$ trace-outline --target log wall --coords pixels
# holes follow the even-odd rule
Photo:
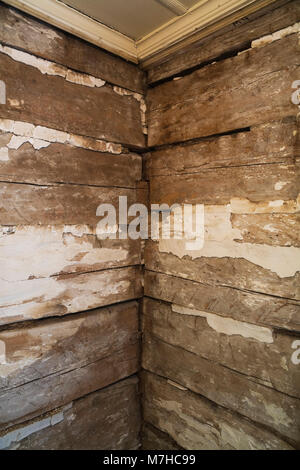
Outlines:
[[[294,449],[300,446],[300,367],[299,355],[300,335],[299,160],[299,108],[292,100],[293,82],[299,78],[299,2],[278,2],[270,7],[172,56],[148,71],[149,89],[147,94],[149,138],[149,150],[145,156],[145,174],[150,183],[150,203],[155,204],[204,204],[204,247],[193,250],[187,248],[185,239],[160,239],[147,242],[145,254],[145,294],[143,314],[143,372],[144,448],[193,449]]]
[[[98,204],[106,203],[118,204],[118,197],[127,196],[129,205],[138,202],[145,194],[142,184],[142,157],[138,152],[145,148],[145,134],[144,73],[137,67],[65,33],[42,23],[0,3],[0,78],[6,86],[6,103],[0,104],[0,423],[0,449],[138,449],[141,418],[137,377],[140,360],[139,303],[142,293],[141,242],[131,240],[99,240],[96,233]]]

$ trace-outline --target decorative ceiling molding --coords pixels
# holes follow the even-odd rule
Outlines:
[[[171,11],[178,16],[180,16],[184,14],[188,11],[188,8],[183,5],[180,1],[176,0],[155,0],[156,2],[161,4],[167,8]]]
[[[83,39],[135,63],[141,62],[142,66],[146,67],[166,55],[177,50],[181,47],[209,34],[275,1],[276,0],[221,0],[201,0],[184,14],[175,18],[136,42],[125,35],[89,17],[57,0],[3,0],[8,4],[75,35]],[[180,2],[176,0],[161,0],[162,4],[179,7]]]
[[[142,60],[141,53],[139,55],[139,61],[143,69],[147,69],[155,64],[160,62],[165,58],[185,47],[190,45],[229,25],[242,19],[258,10],[263,8],[273,3],[276,0],[256,0],[258,1],[252,2],[243,8],[237,9],[235,12],[216,20],[211,21],[209,25],[204,25],[203,28],[200,28],[188,35],[182,37],[175,42],[163,48],[158,49],[152,54],[150,54],[148,49],[148,53]],[[139,46],[138,49],[140,51]]]

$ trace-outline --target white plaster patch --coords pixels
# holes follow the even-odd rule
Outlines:
[[[30,137],[26,137],[13,135],[7,145],[7,148],[10,149],[18,150],[24,143],[30,143],[34,148],[38,150],[42,148],[50,146],[50,142],[47,142],[39,139],[35,139]]]
[[[51,426],[54,426],[64,420],[64,413],[72,407],[72,404],[65,407],[59,412],[53,415],[38,421],[36,421],[26,426],[17,429],[1,436],[0,439],[0,450],[8,449],[10,446],[19,442],[31,435],[42,430]]]
[[[238,214],[259,214],[282,213],[295,213],[300,211],[300,193],[296,200],[289,200],[285,201],[281,200],[277,200],[262,202],[253,202],[245,198],[232,198],[230,202],[230,209],[231,213]]]
[[[202,249],[188,250],[186,247],[186,242],[189,238],[189,234],[182,239],[176,239],[172,238],[159,240],[159,252],[170,253],[181,258],[185,256],[195,259],[203,257],[214,258],[241,258],[276,273],[281,278],[294,276],[296,272],[300,271],[300,248],[288,246],[289,247],[273,246],[262,244],[241,243],[235,240],[242,240],[242,233],[237,229],[233,228],[230,220],[231,210],[231,205],[225,206],[205,206],[205,236],[204,245]]]
[[[236,335],[257,340],[257,341],[265,343],[274,343],[272,332],[273,331],[267,328],[244,322],[237,321],[227,317],[222,317],[218,315],[207,312],[172,304],[172,311],[181,314],[206,318],[208,325],[217,332],[231,336]]]
[[[55,226],[55,228],[44,226],[17,226],[13,234],[0,231],[0,264],[2,268],[0,275],[1,279],[9,282],[27,280],[31,277],[40,278],[48,277],[63,272],[72,272],[80,267],[83,271],[107,267],[111,264],[115,265],[127,259],[129,254],[128,250],[121,247],[117,248],[94,247],[93,243],[96,238],[95,230],[87,226]],[[88,234],[93,236],[81,239]]]
[[[0,366],[6,363],[6,345],[4,341],[0,340]]]
[[[9,151],[7,147],[4,147],[0,148],[0,161],[9,161],[10,157],[9,159]]]
[[[106,82],[105,81],[95,77],[82,73],[75,72],[71,70],[67,70],[66,80],[68,81],[77,84],[90,87],[99,87],[97,88],[104,86]]]
[[[122,146],[118,144],[73,134],[69,134],[65,132],[41,126],[35,126],[32,124],[20,121],[15,121],[4,119],[0,119],[0,131],[7,133],[12,133],[13,135],[7,147],[13,149],[19,149],[24,143],[28,142],[36,149],[49,146],[52,143],[68,144],[73,146],[101,152],[106,152],[114,154],[122,154]]]
[[[292,34],[296,33],[300,31],[300,23],[298,22],[293,25],[277,31],[272,34],[267,35],[253,41],[252,40],[251,47],[253,48],[262,47],[273,42],[277,40],[279,40],[291,34]]]
[[[38,69],[42,74],[46,74],[52,76],[58,76],[64,78],[65,80],[79,85],[91,87],[101,87],[105,85],[105,81],[87,74],[76,72],[71,70],[66,67],[49,61],[44,59],[39,58],[31,54],[0,44],[0,52],[7,55],[16,61]]]
[[[289,183],[287,182],[277,182],[274,187],[275,190],[280,190],[287,184]]]

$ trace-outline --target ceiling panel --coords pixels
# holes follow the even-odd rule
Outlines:
[[[164,0],[60,0],[64,3],[72,7],[104,24],[117,30],[135,40],[140,39],[178,15],[163,5]],[[189,8],[199,2],[199,0],[175,0],[174,3],[181,3],[184,7]]]

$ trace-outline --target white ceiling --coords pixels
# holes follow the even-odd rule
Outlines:
[[[135,40],[139,40],[159,27],[180,15],[185,13],[193,6],[199,2],[199,0],[107,0],[59,0],[67,5],[116,30]]]

